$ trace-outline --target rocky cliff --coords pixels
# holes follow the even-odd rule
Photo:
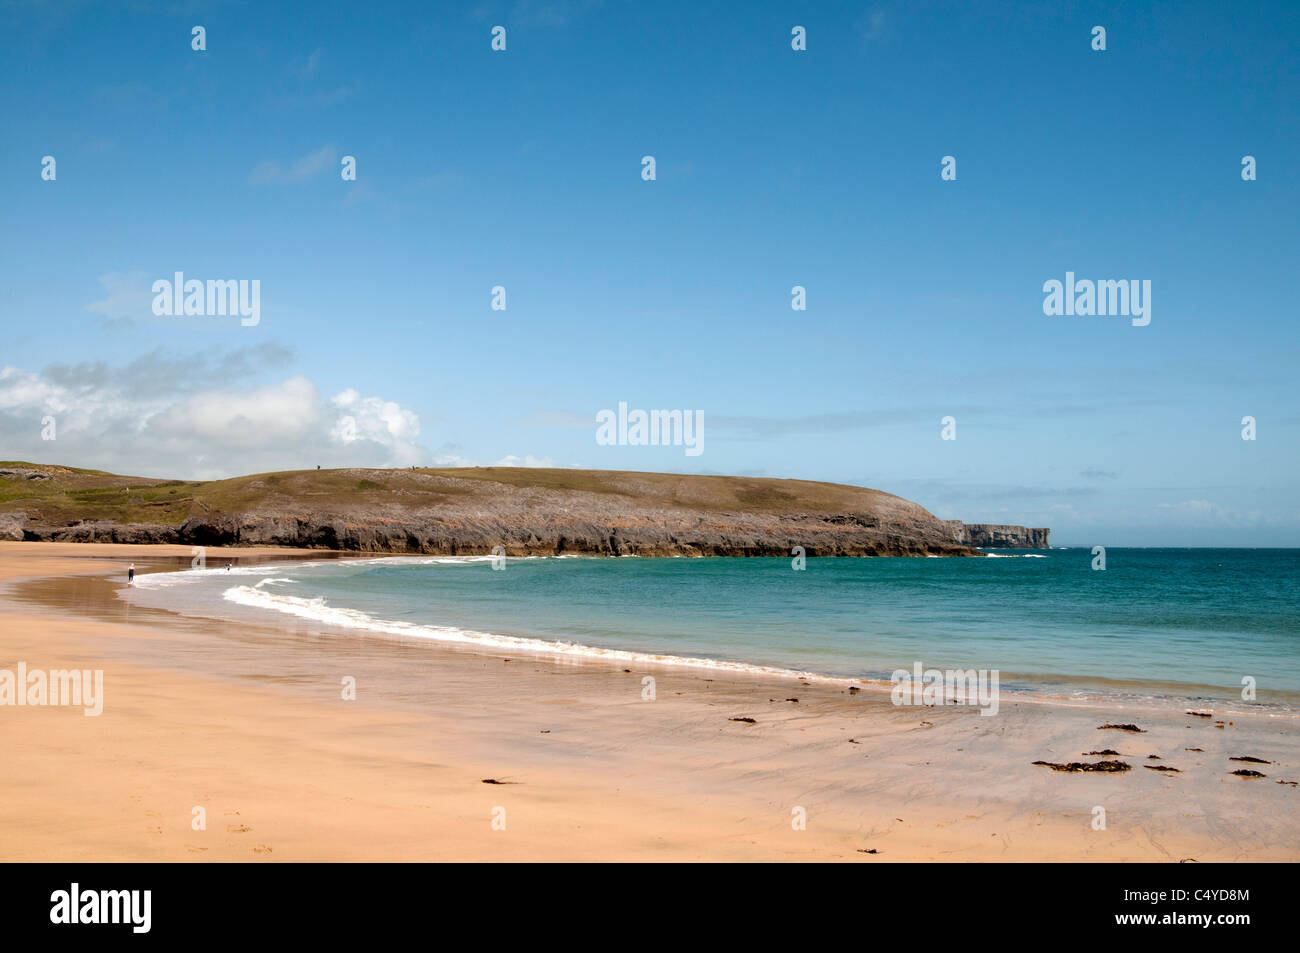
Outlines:
[[[981,548],[1024,548],[1043,549],[1050,548],[1049,539],[1050,529],[998,524],[964,524],[959,521],[948,521],[954,525],[954,541],[969,546]]]
[[[604,471],[499,468],[296,471],[201,483],[156,480],[25,464],[22,472],[0,477],[0,539],[159,543],[211,546],[278,545],[363,552],[439,554],[488,554],[499,545],[508,555],[591,554],[661,556],[788,556],[798,546],[809,556],[980,555],[975,547],[1045,545],[1047,531],[939,520],[916,503],[872,489],[802,481]]]

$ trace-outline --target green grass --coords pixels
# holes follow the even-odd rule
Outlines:
[[[50,475],[49,481],[0,476],[0,514],[21,510],[44,523],[56,525],[91,519],[178,525],[194,513],[237,513],[254,509],[296,511],[383,506],[415,510],[458,501],[490,500],[507,487],[621,496],[631,503],[680,507],[704,512],[827,513],[869,512],[895,497],[870,489],[809,481],[617,471],[489,467],[459,468],[306,470],[256,474],[217,481],[182,481],[116,475],[94,470],[10,461],[0,463],[0,468],[37,470]]]

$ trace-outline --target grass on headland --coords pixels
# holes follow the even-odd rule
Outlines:
[[[502,487],[619,495],[643,504],[683,507],[696,510],[764,512],[773,514],[866,512],[895,497],[875,490],[811,481],[619,471],[493,467],[454,468],[298,470],[256,474],[216,481],[190,481],[117,475],[98,470],[0,460],[0,513],[24,511],[47,524],[66,524],[82,520],[179,525],[193,513],[388,505],[417,509],[500,494]],[[34,473],[47,478],[29,478]]]

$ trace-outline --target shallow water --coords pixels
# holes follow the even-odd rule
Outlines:
[[[920,662],[925,668],[998,670],[1002,689],[1071,698],[1160,698],[1171,702],[1300,711],[1300,550],[1109,549],[1105,571],[1094,571],[1089,549],[995,552],[993,558],[809,559],[801,572],[787,559],[526,558],[506,560],[499,571],[489,557],[396,557],[215,569],[139,577],[130,600],[200,615],[268,620],[280,612],[330,628],[385,636],[477,644],[495,651],[537,651],[626,662],[671,656],[677,663],[733,669],[779,669],[849,678],[882,678]],[[1258,699],[1242,700],[1242,679],[1256,679]]]

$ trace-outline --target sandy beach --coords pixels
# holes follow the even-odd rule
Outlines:
[[[870,863],[922,860],[1300,860],[1300,788],[1279,782],[1300,780],[1300,724],[1293,718],[1233,715],[1228,725],[1167,710],[1006,702],[994,718],[971,709],[894,707],[881,693],[716,674],[555,661],[314,630],[291,620],[241,626],[139,608],[115,597],[131,561],[143,572],[189,566],[189,547],[0,542],[0,669],[101,669],[104,681],[103,714],[87,717],[79,707],[0,706],[0,858],[7,860],[849,860]],[[1134,766],[1123,774],[1056,772],[1033,761],[1068,762],[1107,747]],[[208,562],[320,557],[317,551],[210,548]],[[1264,758],[1263,778],[1236,777],[1234,755]],[[1144,734],[1098,729],[1104,723],[1137,723]],[[655,678],[654,700],[645,699],[644,677]],[[1105,809],[1105,830],[1093,829],[1097,807]],[[355,679],[356,699],[344,698],[348,678]]]

